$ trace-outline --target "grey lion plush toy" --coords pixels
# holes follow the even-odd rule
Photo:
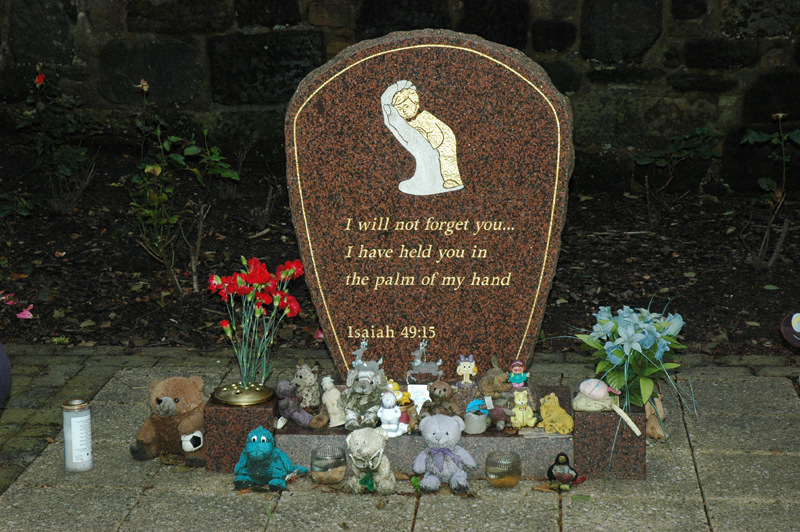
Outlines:
[[[377,413],[381,406],[381,396],[386,390],[388,382],[382,370],[376,371],[353,369],[349,371],[346,383],[348,387],[340,394],[339,405],[345,412],[345,430],[352,431],[362,428],[372,428],[376,426],[379,420]]]
[[[451,491],[455,494],[467,492],[469,488],[466,471],[478,469],[477,463],[467,450],[457,445],[460,440],[462,431],[465,427],[463,420],[457,416],[447,416],[439,414],[427,417],[421,420],[419,428],[429,448],[418,455],[412,466],[414,474],[425,474],[420,482],[420,490],[427,492],[436,492],[440,487],[442,482],[449,483]]]

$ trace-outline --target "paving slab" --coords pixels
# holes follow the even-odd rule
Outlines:
[[[149,417],[151,413],[149,406],[144,399],[137,403],[131,404],[120,404],[101,401],[93,401],[91,405],[92,425],[92,440],[96,443],[125,443],[129,444],[134,441],[142,425]],[[63,441],[63,434],[61,434],[58,441]]]
[[[735,532],[765,530],[793,532],[800,531],[800,522],[797,517],[800,513],[800,503],[781,500],[766,501],[744,498],[742,499],[708,499],[707,504],[710,522],[714,532]]]
[[[414,532],[431,531],[503,531],[514,530],[537,531],[558,531],[559,503],[557,494],[537,491],[531,489],[540,482],[523,481],[512,488],[505,489],[493,488],[485,481],[472,481],[470,488],[477,495],[473,497],[456,496],[448,491],[434,494],[422,494],[420,498]]]
[[[116,530],[130,512],[139,497],[141,489],[132,487],[116,489],[89,487],[81,487],[70,489],[61,489],[49,487],[27,487],[19,489],[6,491],[0,498],[0,515],[2,515],[4,532],[56,531],[63,532],[111,531]]]
[[[768,366],[762,367],[755,368],[755,376],[772,377],[786,377],[795,380],[797,379],[800,368],[796,366],[785,366],[771,367]]]
[[[204,468],[192,468],[185,466],[162,466],[151,484],[154,488],[167,491],[176,491],[219,493],[226,494],[235,490],[233,484],[234,474],[209,472]],[[289,489],[295,489],[293,484]]]
[[[741,498],[753,500],[774,500],[779,497],[784,501],[800,502],[800,455],[792,454],[782,454],[778,455],[766,454],[707,452],[696,452],[695,457],[700,481],[706,498]]]
[[[99,486],[110,488],[126,488],[136,486],[141,487],[151,483],[162,466],[159,460],[137,462],[130,455],[129,444],[119,443],[98,443],[93,445],[93,470],[81,472],[67,472],[64,467],[64,443],[56,443],[48,446],[37,460],[22,474],[9,491],[26,487],[49,486],[68,488]]]
[[[46,387],[55,388],[63,387],[71,378],[80,372],[83,366],[76,364],[54,364],[48,366],[39,373],[31,382],[31,387],[36,388]]]
[[[647,450],[647,478],[643,480],[591,479],[575,488],[575,493],[591,495],[638,497],[646,493],[656,499],[665,498],[677,500],[702,500],[692,456],[688,450],[672,451],[664,445],[650,446]]]
[[[682,368],[679,374],[681,380],[721,379],[726,379],[736,377],[752,376],[753,372],[747,367],[704,366],[698,366],[689,368]]]
[[[399,494],[384,496],[372,494],[357,495],[333,492],[327,489],[297,490],[291,488],[282,493],[269,524],[269,531],[285,531],[292,530],[308,532],[318,531],[345,530],[356,532],[373,532],[378,530],[398,532],[411,530],[417,501],[416,496]]]
[[[171,492],[159,489],[149,489],[139,498],[136,505],[119,528],[118,532],[185,530],[196,530],[206,532],[261,531],[266,529],[272,512],[278,499],[272,493],[248,493],[240,496],[234,492],[227,493],[187,492]],[[283,530],[305,530],[295,523]]]
[[[152,367],[160,360],[154,356],[147,356],[135,355],[96,356],[88,356],[85,362],[88,365],[106,365],[118,367]]]
[[[741,416],[791,416],[800,417],[800,404],[797,393],[788,379],[751,377],[704,380],[693,380],[692,387],[699,414],[711,414]]]
[[[685,419],[693,446],[699,451],[705,452],[734,450],[742,452],[791,452],[800,453],[800,438],[798,438],[798,419],[793,417],[773,416],[768,417],[704,415],[696,416],[687,415]]]
[[[577,491],[573,494],[565,494],[562,498],[562,530],[566,532],[579,532],[612,528],[617,531],[680,532],[708,532],[709,528],[701,499],[675,499],[652,496],[645,492],[637,496],[625,496],[608,493],[590,495],[589,500],[580,500],[581,493]]]

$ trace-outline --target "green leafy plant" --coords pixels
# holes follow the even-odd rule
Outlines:
[[[612,388],[622,392],[623,408],[629,410],[631,405],[642,406],[656,396],[655,381],[665,378],[677,392],[679,390],[667,371],[680,366],[674,350],[685,348],[675,339],[684,324],[680,314],[670,314],[666,316],[641,308],[634,310],[625,305],[614,317],[609,307],[600,307],[598,313],[594,314],[597,320],[591,333],[576,335],[583,343],[582,348],[591,351],[593,356],[600,359],[596,369],[597,375]]]
[[[685,160],[698,158],[704,160],[723,157],[715,148],[717,139],[723,136],[704,126],[698,127],[688,133],[672,137],[670,146],[667,148],[634,154],[633,160],[636,164],[642,166],[655,165],[653,166],[667,170],[668,178],[663,185],[656,187],[650,185],[649,176],[645,176],[645,187],[649,205],[651,198],[663,206],[666,206],[665,191],[674,179],[678,165]],[[655,223],[651,213],[651,224]]]
[[[29,172],[41,170],[47,173],[51,188],[51,195],[47,203],[54,212],[65,214],[71,212],[77,204],[80,197],[95,176],[94,156],[90,156],[89,150],[84,144],[91,135],[96,134],[98,129],[88,117],[78,111],[80,104],[77,98],[65,94],[59,87],[57,81],[53,82],[42,71],[43,65],[39,63],[34,81],[35,91],[26,100],[29,109],[21,113],[22,120],[17,124],[17,131],[26,136],[37,154],[37,159]]]
[[[219,148],[208,144],[208,130],[203,131],[204,141],[202,145],[194,140],[164,133],[165,123],[156,115],[148,119],[150,106],[147,101],[149,86],[144,79],[136,87],[141,89],[143,94],[143,108],[141,118],[135,123],[141,136],[142,161],[138,173],[130,177],[129,191],[132,197],[132,211],[137,220],[142,238],[140,244],[150,256],[163,264],[177,294],[184,295],[175,271],[177,256],[181,250],[178,239],[179,234],[186,244],[192,276],[193,290],[199,292],[198,264],[202,243],[203,225],[210,208],[207,200],[213,179],[217,177],[238,181],[239,176],[226,161]],[[194,241],[189,240],[194,231]]]
[[[765,233],[758,251],[751,254],[753,258],[753,265],[756,270],[769,269],[773,266],[778,257],[789,228],[790,220],[786,218],[770,259],[765,263],[768,251],[771,233],[776,218],[786,198],[786,171],[790,158],[786,151],[787,142],[791,140],[800,146],[800,129],[784,133],[782,121],[787,115],[783,113],[775,113],[772,118],[778,121],[778,131],[770,134],[763,132],[748,129],[739,143],[743,144],[770,143],[776,148],[771,151],[770,158],[781,162],[781,174],[780,183],[769,177],[759,177],[758,186],[766,192],[761,199],[762,203],[770,205],[770,212]]]

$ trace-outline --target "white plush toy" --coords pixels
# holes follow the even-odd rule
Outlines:
[[[382,396],[382,405],[377,414],[381,421],[381,426],[387,433],[390,438],[399,436],[406,433],[408,429],[408,422],[400,422],[402,414],[400,408],[396,405],[397,399],[396,395],[390,391],[386,391]]]
[[[427,492],[436,492],[440,487],[442,482],[449,483],[451,491],[455,494],[467,492],[469,488],[466,471],[477,469],[478,465],[470,453],[457,444],[460,440],[462,431],[465,427],[464,422],[460,417],[437,414],[422,419],[419,428],[429,448],[418,455],[412,466],[413,472],[417,474],[424,474],[420,484],[420,490]]]

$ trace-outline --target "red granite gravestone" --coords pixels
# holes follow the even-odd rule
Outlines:
[[[474,355],[481,376],[496,355],[505,369],[515,360],[525,360],[537,336],[555,268],[566,207],[567,185],[573,162],[570,107],[566,98],[557,92],[542,69],[518,51],[474,37],[437,29],[395,34],[354,45],[311,74],[300,85],[288,107],[286,123],[287,172],[293,217],[306,276],[328,346],[342,375],[348,371],[363,339],[369,340],[363,361],[380,360],[388,377],[404,381],[422,340],[428,342],[421,359],[454,381],[460,356]],[[430,380],[429,375],[412,375],[421,381]]]

